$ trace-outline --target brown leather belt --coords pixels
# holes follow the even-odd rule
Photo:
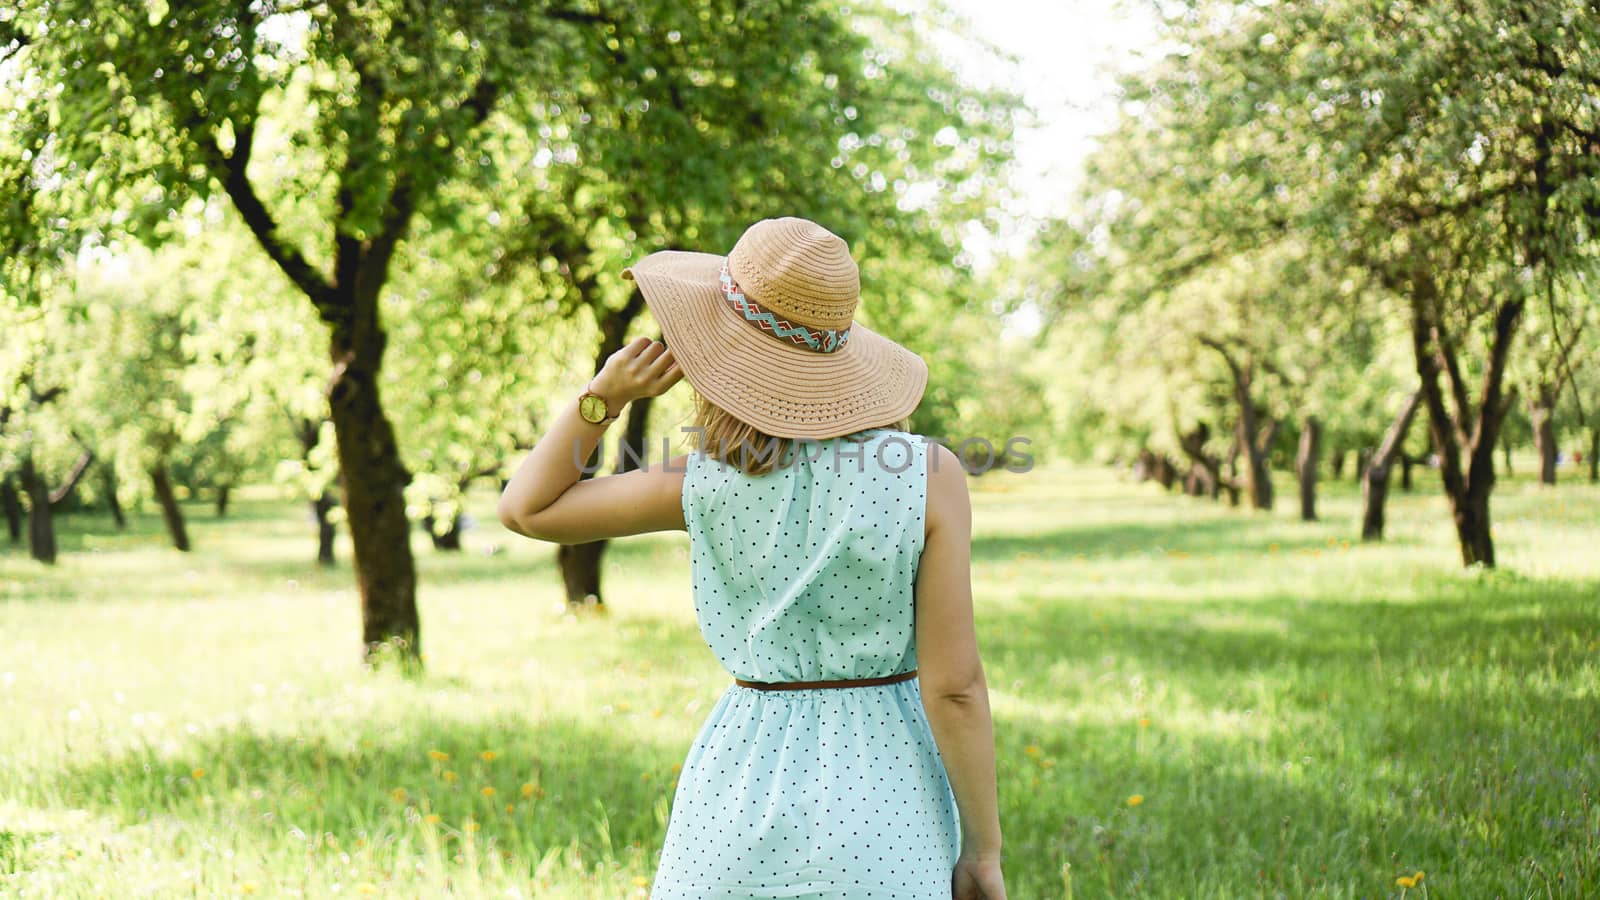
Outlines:
[[[917,669],[888,676],[860,679],[800,682],[759,682],[747,681],[736,677],[735,682],[740,686],[764,690],[793,690],[819,688],[837,688],[860,687],[894,683],[909,680],[917,676]]]

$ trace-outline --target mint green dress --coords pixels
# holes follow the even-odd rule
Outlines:
[[[876,686],[767,691],[731,684],[710,711],[683,763],[651,896],[655,900],[763,900],[770,898],[948,900],[960,841],[957,807],[922,705],[918,679]],[[764,682],[857,679],[891,675],[915,669],[914,582],[923,545],[929,442],[907,432],[875,428],[857,437],[799,443],[778,471],[754,477],[699,453],[689,455],[681,499],[690,542],[694,604],[701,633],[730,676]]]

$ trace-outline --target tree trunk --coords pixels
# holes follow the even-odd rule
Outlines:
[[[1208,496],[1214,500],[1218,498],[1221,487],[1221,461],[1205,451],[1205,446],[1210,436],[1209,426],[1201,422],[1194,430],[1179,436],[1180,447],[1191,460],[1189,471],[1184,481],[1185,492],[1193,497]]]
[[[30,553],[33,559],[46,564],[54,564],[57,557],[57,544],[48,487],[35,465],[30,451],[22,456],[20,474],[23,492],[29,500],[28,519],[28,533]]]
[[[1426,271],[1413,274],[1414,293],[1411,299],[1413,350],[1434,443],[1440,454],[1442,482],[1455,520],[1464,565],[1495,566],[1495,557],[1489,513],[1489,498],[1495,479],[1493,452],[1500,440],[1509,403],[1503,391],[1508,355],[1526,302],[1519,298],[1502,301],[1495,310],[1494,331],[1483,373],[1480,396],[1474,411],[1456,352],[1445,323],[1437,318],[1437,286]],[[1455,414],[1447,407],[1442,377],[1447,380]]]
[[[356,313],[358,320],[351,330],[359,333],[360,341],[335,326],[333,340],[334,374],[327,389],[343,488],[342,501],[354,550],[354,566],[362,604],[364,657],[372,663],[383,653],[394,652],[405,667],[413,667],[420,658],[420,623],[416,602],[416,572],[403,491],[412,477],[400,458],[393,429],[382,408],[378,388],[378,375],[385,337],[377,325],[375,303],[372,308]]]
[[[1303,521],[1315,521],[1317,517],[1315,509],[1317,474],[1320,459],[1321,425],[1315,416],[1307,416],[1302,431],[1296,458],[1296,468],[1299,481],[1300,495],[1301,517]]]
[[[1600,424],[1590,429],[1589,478],[1591,483],[1600,483]]]
[[[461,550],[461,513],[458,511],[452,515],[448,529],[442,533],[437,532],[434,527],[437,521],[431,510],[423,519],[423,527],[428,534],[435,550],[448,552]]]
[[[50,493],[49,501],[56,510],[62,510],[74,494],[78,485],[95,459],[95,455],[92,450],[85,448],[70,471],[66,480],[60,487]]]
[[[1401,448],[1421,401],[1420,390],[1409,395],[1363,475],[1363,516],[1362,541],[1382,541],[1385,524],[1385,511],[1389,479],[1393,463],[1398,456],[1402,461],[1409,459]]]
[[[1490,525],[1489,490],[1472,490],[1461,504],[1456,505],[1453,515],[1462,549],[1463,560],[1466,565],[1481,564],[1492,569],[1496,565],[1495,554]]]
[[[1270,419],[1265,423],[1258,423],[1258,416],[1252,394],[1254,363],[1246,359],[1242,364],[1224,342],[1208,337],[1201,337],[1201,343],[1217,352],[1225,360],[1231,375],[1234,398],[1238,411],[1236,426],[1236,447],[1243,451],[1246,459],[1246,483],[1253,508],[1265,511],[1271,510],[1274,500],[1267,455],[1278,428],[1278,423]]]
[[[336,507],[337,503],[334,493],[330,490],[324,490],[320,496],[311,502],[312,513],[317,524],[318,540],[317,562],[324,567],[332,567],[335,563],[335,545],[336,531],[330,515],[332,509]]]
[[[1539,480],[1542,485],[1556,485],[1557,456],[1558,452],[1554,419],[1554,410],[1556,399],[1555,385],[1541,384],[1536,386],[1529,397],[1528,408],[1535,447],[1539,460]]]
[[[114,465],[108,460],[101,468],[101,490],[104,495],[108,509],[118,530],[125,530],[127,526],[126,516],[118,495],[118,487]]]
[[[1410,454],[1402,449],[1398,455],[1402,473],[1401,484],[1402,490],[1408,493],[1414,490],[1413,467],[1422,460]]]
[[[1501,447],[1506,475],[1510,476],[1514,474],[1512,462],[1512,447],[1509,438],[1504,438],[1501,443]]]
[[[159,462],[149,469],[155,495],[162,512],[164,522],[176,549],[186,553],[191,549],[182,512],[179,506],[165,462]]]
[[[22,506],[15,483],[11,474],[7,472],[0,480],[0,505],[3,509],[7,524],[10,543],[15,544],[20,542],[22,538],[23,514]]]
[[[1347,453],[1345,449],[1341,448],[1334,451],[1331,455],[1330,459],[1331,475],[1332,479],[1336,481],[1342,479],[1345,461]]]
[[[602,559],[606,541],[596,541],[578,545],[560,545],[557,549],[557,559],[569,607],[602,606],[600,576]]]
[[[218,485],[215,500],[216,517],[221,518],[226,516],[230,499],[231,485],[227,484]]]

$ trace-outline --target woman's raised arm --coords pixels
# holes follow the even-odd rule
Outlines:
[[[641,336],[611,355],[588,389],[606,400],[608,420],[592,424],[581,415],[577,397],[567,403],[548,432],[538,442],[509,481],[499,501],[498,514],[506,528],[530,538],[572,544],[653,531],[684,529],[680,500],[685,457],[650,461],[645,467],[622,474],[580,480],[584,463],[591,457],[605,429],[631,400],[661,395],[683,377],[680,368],[663,344]]]

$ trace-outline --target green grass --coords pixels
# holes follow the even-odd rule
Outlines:
[[[1436,484],[1394,498],[1388,544],[1352,546],[1358,504],[1351,484],[1329,487],[1323,523],[1300,524],[1288,508],[1267,516],[1168,495],[1097,470],[1064,468],[975,479],[974,576],[981,644],[994,703],[1010,895],[1021,900],[1066,896],[1091,897],[1398,897],[1397,876],[1427,873],[1410,897],[1582,897],[1600,892],[1600,491],[1583,484],[1549,490],[1512,479],[1495,495],[1500,572],[1463,572]],[[435,554],[418,535],[427,674],[414,682],[358,667],[358,611],[345,541],[336,571],[310,566],[315,536],[300,507],[248,492],[226,521],[192,505],[193,554],[168,550],[153,513],[121,535],[93,515],[64,520],[62,564],[45,570],[16,548],[0,553],[0,896],[439,895],[642,898],[663,834],[677,765],[728,679],[698,636],[687,586],[686,539],[680,534],[621,541],[607,557],[608,618],[565,616],[549,549],[501,531],[488,492],[472,498],[479,522],[461,555]]]

